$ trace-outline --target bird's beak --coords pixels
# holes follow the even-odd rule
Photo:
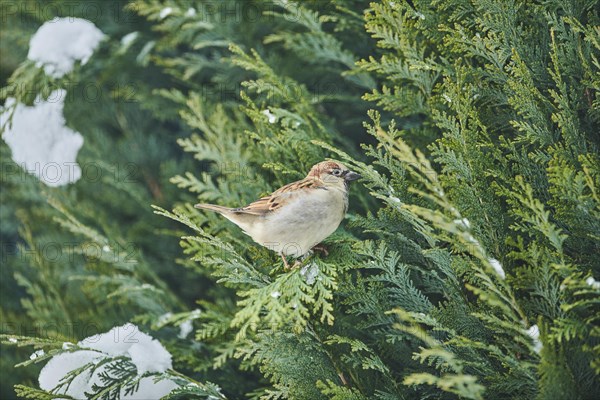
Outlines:
[[[353,181],[361,178],[361,175],[352,171],[348,171],[345,175],[344,178],[346,181]]]

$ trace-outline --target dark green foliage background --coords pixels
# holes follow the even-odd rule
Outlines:
[[[2,266],[0,286],[2,327],[1,398],[14,398],[14,384],[22,398],[55,398],[36,389],[40,364],[12,368],[31,354],[33,348],[9,347],[11,335],[33,336],[32,346],[60,354],[64,340],[74,342],[130,321],[160,340],[174,356],[173,375],[183,382],[215,383],[227,398],[360,399],[373,398],[590,399],[600,392],[600,291],[589,279],[600,280],[600,4],[596,1],[439,0],[429,1],[198,1],[181,0],[0,2],[5,19],[0,27],[2,98],[13,97],[27,104],[57,88],[67,88],[66,123],[86,138],[78,159],[85,176],[75,184],[51,189],[13,165],[7,145],[1,144],[2,170],[0,178]],[[364,176],[352,186],[348,219],[326,242],[331,254],[310,259],[318,278],[311,283],[304,268],[285,272],[277,256],[258,246],[226,220],[192,208],[197,201],[239,206],[303,176],[311,165],[326,158],[340,159]],[[29,38],[43,22],[57,15],[89,18],[108,36],[89,62],[58,81],[50,79],[26,59]],[[207,398],[214,386],[187,387],[170,398]],[[195,332],[184,339],[178,336],[180,322],[193,318]],[[541,352],[526,331],[535,324],[540,329]],[[133,31],[138,34],[128,47],[120,39]],[[493,269],[502,264],[505,280]]]

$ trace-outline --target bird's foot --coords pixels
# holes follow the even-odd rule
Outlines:
[[[292,269],[297,268],[301,266],[308,260],[313,256],[314,252],[310,249],[309,251],[295,260],[294,264],[290,266],[288,262],[286,257],[282,254],[280,254],[284,263],[284,268],[286,271]]]
[[[289,270],[290,268],[290,267],[286,258],[283,254],[280,254],[281,257],[283,261],[284,265],[284,270]]]
[[[323,244],[321,243],[322,244],[318,244],[313,247],[312,250],[320,253],[325,257],[327,257],[329,254],[328,248]]]

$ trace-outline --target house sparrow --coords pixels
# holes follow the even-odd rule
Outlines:
[[[240,208],[231,208],[209,204],[196,204],[195,207],[217,212],[237,225],[257,243],[276,252],[282,257],[285,267],[289,268],[286,256],[301,257],[335,231],[343,219],[348,207],[348,182],[361,178],[359,174],[351,171],[341,163],[333,161],[324,161],[313,166],[307,176],[303,179],[284,186],[267,196]]]

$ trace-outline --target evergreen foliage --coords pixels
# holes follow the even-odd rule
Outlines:
[[[66,122],[86,138],[77,162],[100,173],[62,188],[48,188],[11,161],[9,148],[2,143],[2,350],[2,398],[52,399],[69,396],[38,389],[36,365],[77,348],[63,345],[132,321],[149,330],[173,354],[173,368],[161,374],[139,375],[128,358],[105,358],[108,370],[90,398],[115,399],[124,390],[134,394],[142,376],[173,380],[180,385],[166,399],[416,399],[593,399],[600,391],[600,43],[600,8],[594,0],[505,1],[496,0],[248,2],[236,1],[137,0],[123,3],[95,3],[102,15],[92,21],[108,36],[91,60],[60,80],[49,78],[31,61],[10,64],[2,95],[26,104],[61,87],[71,95],[65,105]],[[339,159],[364,177],[351,188],[349,216],[327,241],[329,255],[312,254],[297,268],[285,270],[279,256],[256,244],[224,218],[192,208],[197,201],[238,207],[304,175],[313,164],[327,158]],[[19,11],[0,32],[7,37],[30,36],[46,18],[29,9]],[[86,19],[85,7],[66,7],[67,1],[51,1],[56,10]],[[24,59],[28,43],[15,41],[10,50]],[[87,365],[65,377],[64,386],[87,369],[99,366]],[[85,85],[94,85],[103,95],[91,101]],[[46,352],[27,361],[25,348]],[[0,6],[8,10],[14,3],[2,0]]]

